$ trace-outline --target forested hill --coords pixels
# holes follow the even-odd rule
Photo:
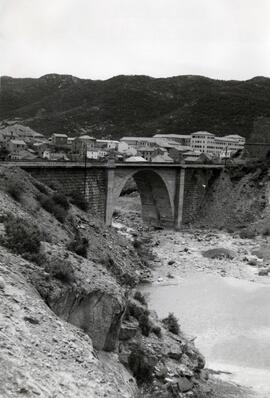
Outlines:
[[[49,74],[36,79],[30,78],[14,78],[3,76],[1,80],[0,101],[0,120],[8,119],[21,118],[24,124],[28,125],[37,131],[49,135],[55,132],[64,132],[70,135],[78,135],[85,131],[97,137],[107,137],[118,138],[125,135],[142,135],[147,136],[159,133],[169,133],[188,134],[195,131],[204,130],[220,135],[229,134],[240,134],[250,139],[253,133],[253,139],[261,141],[270,129],[267,117],[270,117],[270,78],[258,77],[245,81],[221,81],[199,76],[180,76],[168,78],[153,78],[146,76],[118,76],[104,81],[81,79],[68,75]]]

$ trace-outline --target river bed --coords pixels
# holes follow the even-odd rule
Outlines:
[[[147,297],[150,309],[155,310],[161,318],[167,316],[168,312],[173,312],[179,320],[183,332],[195,339],[196,345],[205,357],[207,367],[220,373],[218,377],[229,382],[252,388],[258,398],[270,398],[270,276],[259,276],[259,269],[270,266],[270,237],[259,237],[252,239],[240,239],[238,234],[231,234],[224,231],[200,230],[195,228],[179,232],[163,230],[150,232],[157,261],[153,265],[153,283],[145,285],[141,288]],[[132,211],[134,206],[134,198],[129,198],[131,203],[125,199],[119,208],[122,213],[121,221],[123,226],[127,224],[136,231],[140,225],[140,235],[143,235],[144,228],[141,223],[139,213]],[[210,259],[203,256],[202,251],[219,247],[224,247],[234,252],[235,256],[232,260],[226,259]],[[264,247],[265,258],[257,258],[257,266],[251,266],[246,258],[251,258],[254,251]],[[235,392],[227,395],[234,398],[239,395]],[[241,397],[247,398],[248,393],[244,393]],[[225,393],[216,396],[228,397]],[[122,210],[127,207],[127,212]]]
[[[150,309],[155,310],[160,317],[165,317],[169,312],[173,312],[179,320],[183,331],[192,338],[196,338],[195,343],[206,359],[207,367],[216,371],[222,371],[221,376],[224,380],[237,383],[247,387],[252,387],[258,397],[269,398],[270,394],[270,290],[269,277],[259,277],[256,268],[250,266],[240,257],[249,253],[259,242],[237,240],[222,233],[215,233],[209,241],[202,239],[195,239],[195,235],[191,233],[161,232],[156,232],[154,238],[160,242],[155,250],[160,262],[153,272],[155,283],[141,287],[148,299]],[[225,246],[234,250],[237,254],[235,260],[213,260],[204,258],[201,253],[202,249],[225,242]]]

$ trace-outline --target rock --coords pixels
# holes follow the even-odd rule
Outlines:
[[[119,335],[119,339],[122,340],[129,340],[135,336],[137,332],[138,328],[138,322],[130,322],[124,321],[121,326]]]
[[[229,249],[220,247],[221,248],[216,248],[207,250],[202,252],[202,255],[205,257],[213,259],[220,259],[225,258],[232,259],[236,256],[235,252]]]
[[[5,288],[5,283],[4,278],[0,276],[0,289],[4,290]]]
[[[177,381],[178,387],[180,392],[186,392],[192,389],[193,385],[186,377],[179,377],[178,383]]]
[[[169,260],[168,263],[168,265],[172,265],[176,262],[173,260]]]
[[[38,319],[32,317],[26,316],[25,315],[24,320],[32,324],[36,325],[40,323]]]
[[[121,324],[121,320],[125,307],[124,298],[119,294],[108,291],[104,288],[101,290],[91,291],[78,294],[71,289],[62,294],[60,297],[50,299],[49,303],[54,312],[63,319],[82,329],[91,337],[95,349],[110,351],[115,349],[118,339]]]
[[[270,271],[269,269],[260,269],[258,273],[259,276],[268,276],[268,275]]]
[[[193,376],[193,372],[185,365],[184,364],[180,364],[177,368],[177,371],[180,376],[185,376],[189,377]]]
[[[155,375],[157,378],[164,379],[167,377],[168,373],[168,369],[164,364],[160,363],[157,365],[156,366],[154,370],[155,374]]]

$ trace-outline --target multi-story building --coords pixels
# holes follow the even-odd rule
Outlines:
[[[96,142],[96,148],[105,149],[106,150],[115,149],[115,151],[118,147],[119,143],[119,141],[113,140],[97,139]]]
[[[67,144],[68,136],[66,134],[54,133],[51,138],[52,145],[55,147],[63,147],[67,146]]]
[[[83,135],[74,139],[71,145],[72,147],[72,153],[77,154],[81,156],[85,155],[86,152],[95,149],[96,138],[87,135]]]
[[[213,134],[205,131],[196,132],[191,134],[191,146],[192,150],[201,152],[202,153],[207,153],[216,155],[220,157],[230,157],[234,153],[240,149],[243,149],[245,144],[245,138],[238,135],[230,135],[221,137],[217,137]]]
[[[25,150],[27,147],[26,143],[22,140],[14,139],[9,142],[8,148],[11,153],[20,152],[21,150]]]
[[[170,134],[157,134],[153,136],[155,137],[153,138],[159,138],[167,140],[176,142],[180,145],[186,146],[190,146],[191,138],[191,136],[189,135]]]
[[[137,148],[146,147],[157,147],[157,145],[154,138],[152,137],[124,137],[120,139],[120,142],[124,142],[128,144],[131,147]]]

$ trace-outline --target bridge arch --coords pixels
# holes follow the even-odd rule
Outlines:
[[[173,226],[174,216],[173,195],[168,185],[168,181],[157,171],[159,170],[144,169],[142,170],[129,171],[124,175],[119,175],[115,178],[114,201],[114,205],[115,205],[127,181],[132,177],[136,183],[140,196],[142,208],[142,218],[145,223],[149,225],[171,227]]]

